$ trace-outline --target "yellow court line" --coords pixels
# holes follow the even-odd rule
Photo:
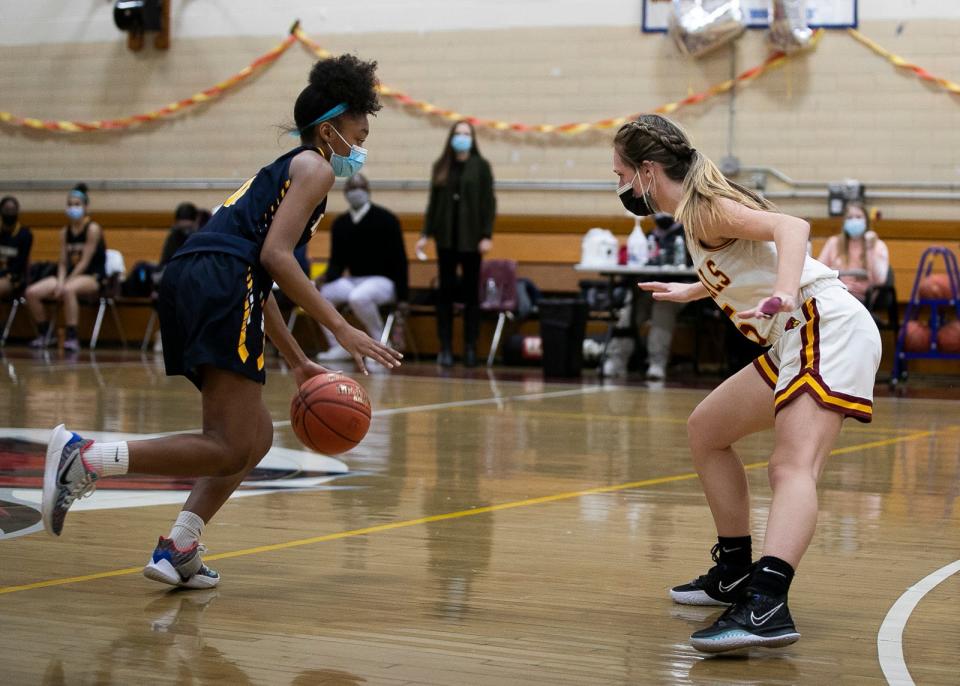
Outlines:
[[[205,561],[213,561],[277,551],[359,536],[377,533],[429,523],[456,519],[500,511],[566,500],[589,495],[608,493],[695,479],[699,476],[695,472],[661,477],[550,495],[407,520],[383,524],[318,536],[206,556]],[[78,576],[54,579],[15,586],[0,587],[0,595],[78,583],[133,574],[142,571],[140,566]],[[830,455],[838,455],[890,445],[933,435],[937,431],[925,431],[909,435],[866,443],[833,450]],[[766,467],[769,462],[763,461],[743,465],[748,470]]]

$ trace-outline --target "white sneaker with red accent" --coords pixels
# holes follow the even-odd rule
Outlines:
[[[49,442],[46,455],[41,512],[44,526],[47,532],[55,537],[61,534],[67,512],[75,501],[91,494],[95,489],[98,476],[88,465],[82,455],[93,442],[69,431],[61,424],[55,428]]]
[[[161,536],[151,558],[143,570],[144,576],[149,579],[177,587],[192,589],[203,589],[215,587],[219,584],[220,578],[218,573],[204,565],[201,559],[201,554],[206,551],[205,546],[197,542],[184,551],[177,548],[172,539]]]

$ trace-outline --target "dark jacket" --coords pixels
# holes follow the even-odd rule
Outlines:
[[[451,188],[449,184],[441,186],[434,185],[431,189],[425,218],[423,235],[434,238],[438,249],[465,252],[477,252],[479,240],[492,237],[493,227],[496,210],[496,201],[493,189],[493,176],[489,163],[478,155],[472,155],[464,162],[458,189]],[[457,232],[457,244],[453,246],[453,214],[455,205],[458,205],[459,221]],[[454,199],[455,193],[459,193],[459,204]]]
[[[325,279],[329,283],[341,277],[346,269],[354,277],[371,276],[383,276],[389,278],[394,284],[398,301],[406,301],[408,297],[408,265],[401,226],[397,217],[384,207],[373,204],[358,224],[354,224],[349,212],[340,215],[333,223],[331,233],[331,247]]]

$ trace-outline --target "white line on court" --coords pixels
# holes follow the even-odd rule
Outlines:
[[[373,417],[379,417],[443,409],[489,404],[496,404],[508,401],[524,401],[545,399],[575,395],[581,395],[603,391],[619,390],[618,386],[587,386],[580,388],[560,391],[526,394],[511,396],[499,396],[477,399],[446,402],[414,406],[391,408],[372,412]],[[278,427],[287,426],[291,424],[290,420],[274,421],[273,426]]]
[[[903,593],[890,609],[880,627],[877,640],[879,662],[884,675],[891,686],[914,686],[914,682],[907,668],[903,653],[902,637],[905,626],[913,610],[923,597],[944,580],[960,571],[960,559],[933,572]]]

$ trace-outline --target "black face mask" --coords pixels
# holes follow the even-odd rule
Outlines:
[[[3,212],[1,216],[2,216],[2,222],[3,226],[8,227],[12,227],[16,225],[18,218],[18,213],[11,213]]]
[[[638,198],[633,195],[632,187],[628,187],[624,192],[619,195],[621,201],[626,210],[633,214],[641,217],[650,215],[655,213],[647,203],[645,196]]]
[[[634,214],[641,217],[656,214],[658,209],[649,191],[644,192],[640,198],[634,197],[632,185],[633,179],[629,184],[617,189],[618,194],[625,209]]]

